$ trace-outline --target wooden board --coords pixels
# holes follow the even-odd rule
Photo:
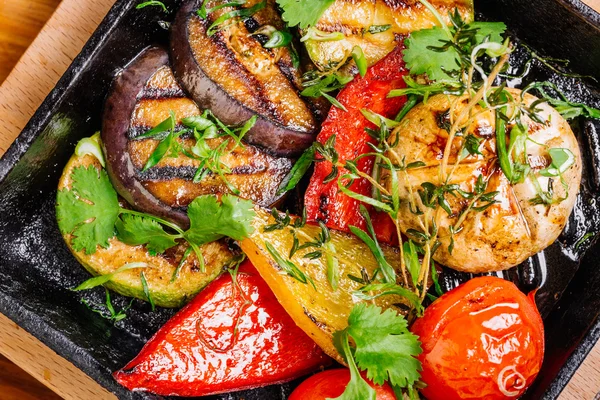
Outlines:
[[[109,9],[115,0],[63,0],[57,10],[0,88],[0,157],[22,129],[78,53]],[[66,399],[114,399],[116,398],[69,362],[62,358],[0,313],[0,352],[27,372]],[[58,0],[0,0],[0,65],[6,69],[18,56],[19,49],[24,48],[51,8]],[[600,396],[600,342],[592,351],[560,397],[561,400],[592,400]],[[2,372],[7,369],[0,364],[0,398],[6,399],[2,384]],[[24,391],[22,396],[14,397],[20,400],[27,400],[27,395],[39,398],[37,394]],[[587,0],[588,4],[600,11],[600,0]],[[7,20],[13,21],[16,25],[4,25]],[[0,83],[3,76],[0,68]]]
[[[0,43],[0,83],[5,79],[13,67],[54,11],[61,0],[24,0],[16,1],[12,0],[0,2]]]

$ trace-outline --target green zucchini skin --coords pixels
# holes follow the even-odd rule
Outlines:
[[[344,33],[344,39],[335,41],[321,41],[309,39],[305,43],[309,56],[318,68],[323,71],[344,63],[348,60],[355,45],[362,48],[369,66],[377,62],[394,49],[401,41],[405,37],[414,31],[429,28],[438,23],[434,15],[418,1],[408,0],[337,0],[323,13],[315,28],[325,32],[340,32]],[[429,0],[445,20],[450,23],[448,13],[458,9],[465,20],[472,21],[474,17],[474,11],[473,0]],[[390,29],[377,33],[369,33],[369,27],[390,25]]]
[[[180,270],[179,277],[172,283],[171,279],[187,247],[182,244],[170,249],[164,255],[150,255],[144,246],[130,246],[120,241],[115,237],[109,240],[109,248],[98,247],[95,253],[87,254],[83,251],[77,251],[71,246],[71,234],[64,234],[63,238],[70,251],[85,269],[93,276],[105,275],[114,272],[127,263],[142,262],[152,266],[151,268],[130,269],[117,274],[105,286],[113,291],[125,296],[137,298],[144,301],[148,301],[143,289],[140,275],[143,270],[147,282],[150,295],[157,306],[168,308],[175,308],[183,306],[208,284],[220,275],[226,265],[230,263],[235,256],[223,240],[200,246],[205,260],[205,272],[201,272],[196,257],[192,252]],[[72,172],[76,167],[92,165],[99,169],[103,168],[97,158],[89,154],[75,155],[71,157],[64,170],[58,186],[59,190],[70,190]]]

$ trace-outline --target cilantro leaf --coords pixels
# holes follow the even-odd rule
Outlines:
[[[487,36],[490,36],[489,40],[490,42],[503,43],[503,36],[506,30],[506,25],[502,22],[473,22],[468,24],[468,28],[473,29],[478,29],[475,35],[475,39],[477,43],[482,43]]]
[[[356,345],[354,356],[360,369],[367,371],[367,377],[378,385],[388,381],[395,386],[406,387],[415,383],[420,377],[419,371],[421,367],[420,363],[415,357],[421,353],[418,337],[409,332],[406,319],[398,314],[391,308],[381,312],[381,308],[374,306],[367,306],[364,302],[354,307],[349,317],[348,333],[352,338]]]
[[[469,56],[472,50],[478,45],[483,43],[488,36],[490,42],[500,43],[504,42],[502,36],[506,30],[506,25],[501,22],[475,22],[463,25],[461,20],[460,28],[450,27],[450,33],[454,37],[450,37],[446,30],[440,27],[435,27],[414,32],[405,40],[406,48],[403,52],[405,62],[410,71],[411,75],[427,74],[428,78],[435,81],[452,79],[448,73],[460,70],[460,55],[455,46],[459,47],[461,52]],[[455,42],[451,46],[449,42]]]
[[[190,242],[199,245],[217,240],[225,236],[229,237],[235,240],[241,240],[249,236],[253,231],[251,223],[255,215],[253,208],[252,202],[248,200],[244,200],[232,195],[226,195],[222,196],[220,205],[215,195],[204,195],[196,198],[188,207],[188,216],[190,220],[190,229],[185,232],[185,238]]]
[[[156,220],[135,215],[126,214],[121,216],[116,222],[117,236],[119,240],[128,245],[141,245],[145,244],[149,252],[158,254],[163,253],[168,249],[177,245],[176,239],[180,237],[167,233],[161,225]]]
[[[287,22],[289,26],[294,26],[298,25],[301,29],[305,29],[309,26],[313,26],[317,24],[318,20],[325,11],[336,0],[276,0],[278,5],[282,8],[283,12],[282,16],[283,20]]]
[[[105,171],[92,166],[86,167],[81,166],[74,169],[71,176],[72,182],[71,190],[65,189],[58,192],[57,197],[57,217],[59,228],[62,234],[73,234],[72,245],[77,252],[85,249],[86,254],[93,254],[96,250],[98,245],[105,248],[109,246],[108,240],[114,236],[114,226],[120,211],[117,195]]]
[[[408,69],[410,70],[411,75],[427,74],[430,80],[440,80],[449,79],[449,75],[444,71],[454,71],[459,69],[459,56],[457,52],[454,48],[449,48],[444,51],[436,51],[429,48],[432,47],[443,47],[449,39],[445,30],[439,27],[432,28],[413,32],[405,41],[406,48],[403,52],[404,60]]]
[[[343,393],[338,398],[326,400],[353,400],[357,399],[372,400],[376,400],[376,391],[362,378],[354,360],[349,343],[348,332],[344,330],[345,331],[339,331],[334,333],[333,338],[334,344],[339,353],[341,354],[348,364],[351,376],[351,378]]]
[[[342,400],[361,398],[375,398],[367,395],[364,387],[366,383],[356,372],[356,365],[362,370],[366,370],[367,378],[377,384],[382,384],[388,380],[393,387],[404,388],[409,388],[420,379],[421,363],[415,358],[422,352],[418,337],[408,331],[408,324],[405,318],[391,309],[383,311],[377,306],[361,303],[354,306],[349,316],[347,329],[334,333],[334,343],[338,351],[347,361],[351,371],[351,380],[342,396],[337,399]],[[354,352],[350,347],[349,341],[351,337],[355,345]],[[359,389],[363,391],[361,395],[357,395]]]

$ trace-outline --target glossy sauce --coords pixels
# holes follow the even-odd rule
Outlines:
[[[329,359],[310,338],[299,329],[279,304],[269,288],[249,262],[245,262],[240,268],[236,280],[226,272],[211,284],[164,326],[146,345],[140,354],[123,369],[115,373],[116,379],[123,385],[130,389],[146,390],[163,395],[199,396],[261,386],[293,379],[330,363]]]
[[[541,366],[544,350],[543,325],[532,298],[525,297],[512,283],[493,277],[483,277],[474,279],[441,297],[426,310],[424,317],[416,321],[411,330],[421,337],[423,352],[420,358],[424,367],[422,378],[429,386],[422,391],[429,400],[499,399],[516,398],[532,383]]]

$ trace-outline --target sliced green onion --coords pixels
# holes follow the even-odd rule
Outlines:
[[[575,162],[575,156],[569,149],[563,148],[552,148],[548,150],[548,152],[552,159],[552,163],[549,167],[539,171],[539,174],[545,177],[554,177],[559,176],[568,170]]]
[[[278,31],[273,32],[269,40],[262,46],[265,48],[275,48],[284,47],[290,44],[292,40],[292,36],[289,32],[276,30]]]
[[[75,153],[79,158],[87,154],[94,156],[100,163],[105,168],[105,159],[101,147],[99,132],[90,137],[80,140],[75,149]]]
[[[354,46],[353,50],[352,51],[352,57],[358,68],[359,73],[363,78],[366,74],[368,65],[367,62],[366,58],[362,49],[360,46]]]
[[[343,40],[345,36],[342,32],[325,32],[318,29],[314,27],[309,27],[306,31],[306,33],[301,37],[300,41],[305,42],[309,40],[318,41],[336,41]]]

